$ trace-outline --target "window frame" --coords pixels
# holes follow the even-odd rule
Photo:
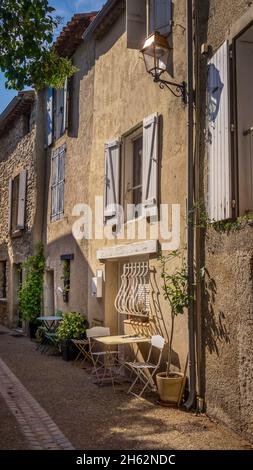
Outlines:
[[[143,217],[143,210],[136,218],[134,213],[130,214],[127,210],[127,204],[133,204],[132,197],[133,197],[133,174],[134,144],[138,139],[143,138],[143,124],[141,123],[136,126],[131,130],[124,135],[122,137],[123,144],[122,149],[122,186],[121,202],[124,209],[124,223],[133,222]],[[142,168],[143,166],[143,141],[142,143]],[[132,194],[131,200],[128,199],[128,194]],[[142,194],[141,207],[143,204],[143,190]],[[142,179],[142,170],[141,172],[141,181]],[[129,188],[129,182],[132,185]],[[142,182],[141,187],[143,187],[143,181]]]

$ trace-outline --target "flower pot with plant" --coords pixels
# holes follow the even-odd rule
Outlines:
[[[174,404],[179,404],[180,399],[184,382],[184,374],[177,372],[171,371],[172,359],[172,350],[175,322],[176,317],[183,314],[189,303],[188,278],[187,267],[184,259],[181,255],[179,249],[171,252],[168,256],[160,256],[161,272],[161,276],[163,283],[163,293],[164,297],[169,303],[170,307],[171,323],[167,367],[165,372],[158,373],[156,376],[157,386],[161,403]],[[168,269],[168,262],[170,265],[172,260],[180,259],[180,266],[172,272]]]
[[[68,312],[63,314],[63,320],[61,321],[56,333],[58,338],[63,359],[66,360],[71,360],[75,359],[78,352],[75,346],[72,341],[72,339],[84,339],[86,336],[87,321],[86,317],[77,312]]]
[[[25,274],[24,279],[18,293],[19,308],[21,315],[21,319],[27,322],[29,327],[29,333],[31,338],[35,338],[36,330],[42,324],[36,319],[41,313],[41,309],[43,290],[43,279],[45,267],[45,261],[42,244],[39,244],[34,255],[28,257],[26,261],[22,265],[22,269]]]

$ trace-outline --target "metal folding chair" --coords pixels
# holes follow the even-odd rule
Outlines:
[[[92,362],[92,358],[89,349],[89,341],[85,339],[84,340],[72,339],[73,344],[75,345],[79,352],[74,362],[76,363],[81,357],[81,360],[80,367],[83,367],[83,365],[86,361],[90,362],[88,361]]]
[[[102,385],[107,377],[108,379],[108,373],[114,389],[114,381],[113,376],[112,369],[115,364],[117,359],[118,351],[114,351],[110,349],[103,351],[98,351],[94,348],[96,343],[94,339],[99,337],[110,336],[110,328],[106,327],[102,327],[94,327],[86,330],[86,332],[89,344],[89,353],[92,360],[93,366],[93,373],[96,377],[96,384]]]
[[[136,360],[132,362],[126,362],[125,365],[137,376],[126,393],[130,393],[137,397],[141,397],[144,391],[148,388],[153,389],[154,385],[154,381],[153,378],[159,367],[161,362],[163,349],[165,344],[165,341],[163,337],[159,335],[151,336],[150,346],[146,362],[139,362]],[[134,386],[139,382],[145,385],[138,394],[133,392]],[[154,363],[150,362],[151,356],[153,350],[158,350],[157,361]]]

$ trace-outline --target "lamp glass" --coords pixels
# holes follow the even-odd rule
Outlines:
[[[159,77],[167,68],[168,59],[170,50],[166,38],[157,33],[154,33],[146,39],[144,46],[141,52],[142,52],[144,58],[146,69],[151,74],[155,77]]]

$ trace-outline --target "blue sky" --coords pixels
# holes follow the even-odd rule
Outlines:
[[[106,3],[106,0],[49,0],[50,5],[56,9],[56,14],[63,18],[63,23],[60,27],[59,32],[67,21],[70,19],[73,14],[78,13],[92,11],[96,11],[100,10],[102,6]],[[15,90],[6,90],[4,84],[4,76],[0,71],[0,114],[8,104],[17,93]]]

